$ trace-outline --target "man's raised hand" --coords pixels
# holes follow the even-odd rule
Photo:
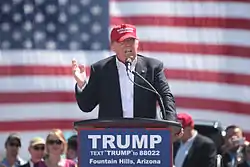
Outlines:
[[[82,65],[78,65],[77,61],[74,58],[72,61],[72,73],[74,77],[74,78],[76,81],[79,88],[82,88],[86,83],[87,78],[86,73],[85,67]]]

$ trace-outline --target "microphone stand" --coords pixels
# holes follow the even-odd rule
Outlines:
[[[131,82],[137,86],[141,88],[152,92],[156,94],[158,98],[159,102],[160,110],[162,115],[162,119],[165,120],[167,120],[167,116],[164,104],[161,96],[151,83],[148,81],[142,76],[137,72],[136,71],[132,71],[130,67],[131,67],[131,61],[127,61],[132,59],[127,59],[125,63],[127,74],[128,77]],[[150,88],[150,89],[141,85],[136,83],[137,82],[132,81],[129,75],[129,73],[130,71],[133,75],[138,77],[144,81]]]

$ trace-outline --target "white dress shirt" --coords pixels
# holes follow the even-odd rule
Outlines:
[[[31,160],[29,161],[30,167],[34,167],[34,164]]]
[[[126,118],[133,118],[134,116],[133,106],[134,102],[133,103],[134,97],[134,85],[129,79],[127,75],[126,68],[125,64],[121,62],[116,58],[116,63],[119,76],[119,80],[120,86],[121,97],[123,112],[123,117]],[[136,59],[132,62],[131,66],[131,70],[133,70],[135,69],[135,65],[137,60]],[[134,76],[133,74],[129,72],[129,76],[132,81],[134,81]]]
[[[128,78],[125,64],[120,61],[116,58],[116,64],[118,72],[120,87],[121,97],[123,113],[123,117],[126,118],[133,118],[134,116],[133,106],[134,106],[134,85],[130,80],[134,81],[134,76],[130,71],[129,73],[130,79]],[[135,58],[131,65],[131,70],[135,70],[135,66],[137,61],[137,58]],[[85,87],[87,83],[87,80],[82,88],[79,88],[78,86],[78,91],[82,91]]]
[[[182,167],[185,159],[189,152],[189,151],[193,144],[193,142],[198,133],[197,132],[196,130],[194,134],[194,135],[184,143],[181,143],[180,147],[179,148],[175,157],[175,167]]]

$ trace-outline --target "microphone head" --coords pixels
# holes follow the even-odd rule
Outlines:
[[[132,61],[132,59],[130,58],[126,58],[125,61],[125,65],[131,65]]]
[[[126,58],[125,61],[126,71],[131,71],[131,70],[130,67],[131,69],[132,59],[131,58]]]
[[[128,58],[125,59],[125,62],[130,63],[132,63],[132,59],[128,57]]]

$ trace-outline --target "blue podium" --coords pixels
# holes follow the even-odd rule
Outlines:
[[[177,122],[140,118],[124,118],[120,119],[98,119],[74,122],[74,126],[78,133],[78,139],[79,143],[78,156],[79,167],[125,167],[123,166],[146,167],[150,166],[159,167],[172,167],[172,138],[181,128],[181,124]]]

